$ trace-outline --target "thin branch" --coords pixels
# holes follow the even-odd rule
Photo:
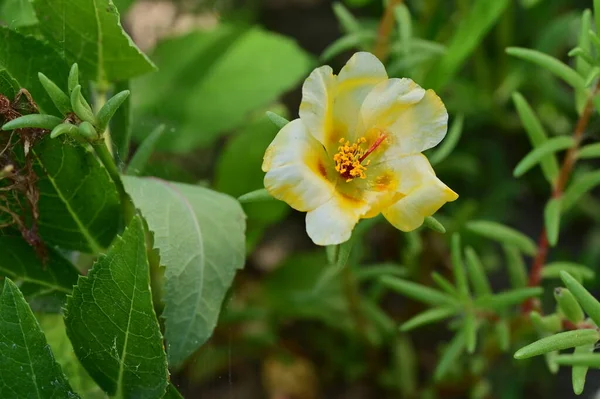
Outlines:
[[[379,25],[375,46],[373,52],[382,62],[385,62],[389,54],[389,47],[390,37],[393,31],[394,23],[394,11],[395,7],[401,4],[403,0],[389,0],[386,8]]]

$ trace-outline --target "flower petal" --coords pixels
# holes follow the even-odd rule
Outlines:
[[[306,231],[315,244],[324,246],[329,245],[336,245],[347,241],[351,236],[352,230],[363,214],[368,211],[369,206],[366,202],[357,201],[339,194],[335,194],[331,199],[314,210],[307,213],[306,218]]]
[[[360,52],[354,55],[341,70],[339,76],[335,76],[329,66],[325,66],[315,69],[305,81],[302,90],[302,100],[299,112],[300,117],[306,125],[312,135],[324,145],[331,156],[336,153],[341,137],[354,143],[362,131],[359,114],[361,105],[368,93],[379,83],[387,79],[385,68],[377,58],[370,53]]]
[[[426,91],[409,79],[391,79],[380,84],[371,91],[365,100],[360,112],[367,131],[373,132],[384,131],[388,134],[384,146],[381,146],[379,157],[387,159],[393,159],[409,154],[419,153],[438,144],[446,136],[448,116],[446,109],[440,98],[431,90]]]
[[[437,178],[425,155],[419,154],[406,157],[389,162],[390,166],[396,170],[400,177],[400,184],[398,190],[400,199],[392,205],[381,211],[388,221],[397,228],[403,231],[411,231],[421,226],[425,217],[432,215],[447,202],[455,201],[459,196]]]
[[[286,202],[293,208],[300,211],[310,211],[327,202],[335,193],[334,179],[328,177],[336,177],[336,173],[322,145],[310,135],[306,127],[300,119],[296,119],[287,124],[277,135],[266,151],[263,162],[262,168],[266,173],[264,180],[265,187],[272,196]]]
[[[385,68],[378,58],[372,54],[367,52],[359,52],[354,54],[341,70],[338,78],[338,82],[334,108],[334,119],[338,130],[346,133],[343,137],[353,142],[360,136],[364,129],[360,116],[360,109],[365,99],[375,86],[381,82],[385,82],[388,78]]]

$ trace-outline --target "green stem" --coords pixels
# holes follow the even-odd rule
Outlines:
[[[106,169],[109,175],[115,184],[119,193],[122,208],[125,222],[127,224],[129,223],[135,214],[135,209],[131,200],[125,190],[120,174],[113,157],[110,152],[105,142],[100,141],[92,145],[98,157]]]

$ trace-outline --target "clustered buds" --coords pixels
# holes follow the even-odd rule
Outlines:
[[[33,114],[25,115],[8,122],[2,126],[2,130],[9,130],[29,128],[36,128],[50,130],[51,139],[65,134],[86,141],[95,141],[100,140],[114,114],[131,93],[127,90],[118,93],[108,100],[96,114],[82,93],[82,87],[79,83],[79,73],[77,64],[73,64],[68,77],[68,95],[51,80],[42,73],[38,74],[40,82],[56,107],[62,115],[63,118],[45,114]]]

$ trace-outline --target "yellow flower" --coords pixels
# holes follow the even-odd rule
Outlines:
[[[348,240],[355,225],[362,218],[370,218],[382,213],[391,224],[403,231],[411,231],[422,225],[425,217],[433,214],[445,203],[454,200],[459,196],[438,179],[427,159],[421,152],[437,145],[446,135],[448,114],[440,98],[431,90],[425,90],[409,79],[389,79],[383,65],[373,54],[360,52],[354,55],[336,77],[329,66],[322,66],[314,70],[304,83],[298,119],[292,121],[282,128],[266,151],[262,168],[266,173],[264,181],[265,187],[272,196],[286,202],[294,209],[306,212],[306,230],[311,239],[318,245],[335,245]]]

